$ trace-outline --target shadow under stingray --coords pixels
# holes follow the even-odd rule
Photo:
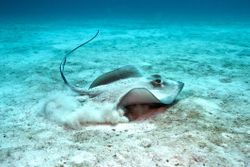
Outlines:
[[[169,108],[174,105],[179,101],[177,100],[172,103],[173,104],[168,104],[168,105],[160,103],[146,104],[139,104],[129,105],[124,108],[124,116],[126,116],[129,120],[130,121],[140,121],[149,119],[154,117],[158,115],[159,114],[166,112],[168,108]]]

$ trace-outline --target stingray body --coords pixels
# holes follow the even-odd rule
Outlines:
[[[156,107],[158,108],[164,106],[171,105],[181,91],[184,85],[182,82],[172,80],[164,78],[160,74],[149,75],[145,74],[134,66],[128,65],[103,74],[95,79],[90,85],[88,89],[83,90],[76,87],[70,84],[66,78],[64,74],[64,67],[66,63],[67,57],[69,55],[77,49],[82,46],[91,41],[98,35],[99,31],[91,39],[80,45],[67,54],[63,59],[60,65],[60,72],[65,84],[71,88],[72,90],[80,95],[89,97],[88,99],[96,103],[100,103],[107,102],[115,104],[116,109],[121,109],[125,111],[125,115],[131,120],[136,120],[139,116],[144,114],[151,109]]]

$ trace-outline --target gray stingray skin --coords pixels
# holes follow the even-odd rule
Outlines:
[[[80,89],[70,84],[66,78],[64,74],[64,67],[66,63],[67,56],[82,46],[90,42],[98,35],[99,31],[92,38],[77,47],[65,55],[60,65],[60,73],[65,84],[75,92],[82,96],[86,96],[90,99],[95,102],[104,102],[115,103],[117,108],[124,108],[127,106],[137,104],[148,104],[157,103],[167,105],[173,103],[177,96],[181,91],[184,85],[182,82],[172,80],[168,79],[164,79],[161,75],[157,74],[150,76],[143,75],[136,67],[129,65],[125,66],[103,74],[95,79],[90,85],[89,89]]]
[[[140,77],[141,75],[140,71],[135,67],[130,65],[128,65],[123,67],[122,67],[109,72],[105,73],[102,75],[96,78],[92,83],[89,88],[89,89],[102,85],[108,84],[121,79],[125,79],[131,77]]]

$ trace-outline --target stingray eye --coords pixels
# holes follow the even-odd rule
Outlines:
[[[156,80],[152,80],[151,83],[154,87],[162,87],[163,85],[162,80],[160,79],[154,79]]]
[[[162,80],[161,82],[161,79],[157,79],[153,81],[156,82],[154,83],[161,84]]]

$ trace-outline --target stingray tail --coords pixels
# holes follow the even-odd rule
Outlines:
[[[60,65],[60,73],[62,78],[64,82],[69,88],[75,92],[79,93],[81,95],[87,95],[91,97],[95,96],[95,93],[90,93],[90,92],[79,89],[76,87],[70,84],[66,78],[64,74],[64,68],[67,61],[67,57],[75,51],[81,47],[95,39],[99,33],[99,29],[94,36],[90,39],[81,44],[66,54],[63,59]]]

